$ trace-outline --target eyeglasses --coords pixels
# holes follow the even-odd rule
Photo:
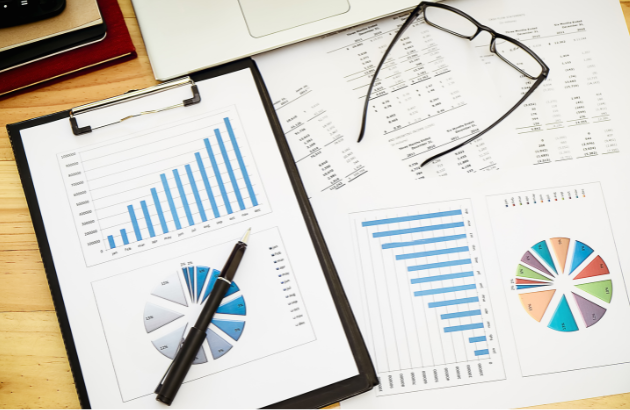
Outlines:
[[[423,1],[413,10],[401,27],[386,50],[374,73],[368,89],[364,106],[361,127],[358,142],[362,140],[365,132],[368,107],[371,94],[381,68],[386,60],[389,54],[403,34],[422,13],[427,24],[461,38],[472,40],[482,32],[487,32],[491,35],[490,51],[527,78],[535,81],[531,87],[516,104],[495,122],[482,131],[458,145],[429,158],[422,163],[421,167],[434,160],[456,150],[480,137],[493,128],[508,116],[534,92],[549,74],[549,68],[537,55],[522,43],[508,36],[498,33],[492,29],[481,24],[464,12],[445,4]]]

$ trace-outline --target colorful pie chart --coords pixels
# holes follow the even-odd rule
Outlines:
[[[525,252],[517,266],[514,284],[522,307],[531,318],[553,330],[561,332],[572,332],[589,328],[599,322],[605,314],[611,301],[613,288],[608,267],[602,258],[585,242],[564,237],[555,237],[538,242]]]

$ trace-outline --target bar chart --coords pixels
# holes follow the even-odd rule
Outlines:
[[[367,320],[367,339],[381,382],[379,395],[393,394],[502,379],[504,376],[489,296],[470,203],[464,200],[436,205],[425,205],[357,213],[351,216],[356,240],[356,248]]]
[[[164,126],[128,136],[97,146],[89,146],[79,151],[59,154],[59,163],[73,210],[77,231],[82,242],[85,259],[88,266],[222,228],[269,212],[265,194],[236,111],[230,108],[190,119],[179,124],[176,133],[173,126]]]

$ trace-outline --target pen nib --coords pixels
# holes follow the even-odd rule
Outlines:
[[[243,238],[239,241],[245,244],[247,244],[250,235],[251,229],[252,228],[249,228],[243,237]]]

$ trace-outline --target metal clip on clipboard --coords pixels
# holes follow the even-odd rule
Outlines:
[[[119,123],[126,120],[143,115],[161,112],[175,108],[189,106],[199,103],[201,99],[197,86],[189,76],[184,78],[167,82],[141,90],[134,90],[127,93],[100,101],[87,104],[77,107],[70,110],[70,121],[73,133],[76,135],[90,133],[92,130]],[[189,99],[184,100],[180,103],[155,110],[144,111],[136,114],[129,115],[117,121],[96,127],[87,126],[79,127],[76,116],[80,114],[141,98],[153,94],[184,86],[190,84],[193,97]]]

